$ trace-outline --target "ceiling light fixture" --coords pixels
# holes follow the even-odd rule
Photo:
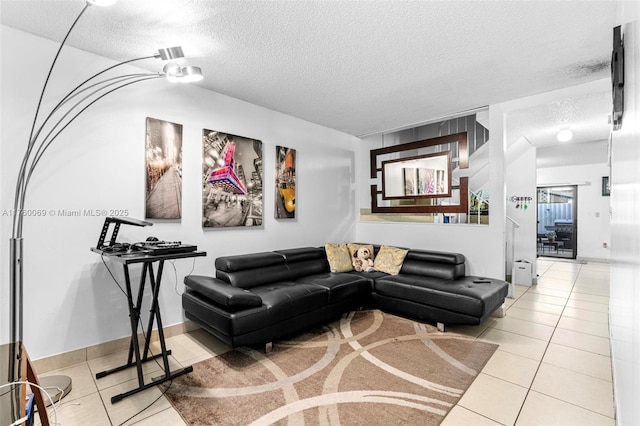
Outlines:
[[[573,137],[573,132],[569,129],[563,129],[558,132],[557,136],[557,140],[561,142],[566,142],[570,141]]]
[[[50,146],[65,129],[86,110],[104,97],[117,90],[139,82],[164,77],[170,78],[169,72],[153,73],[142,72],[109,76],[115,68],[141,60],[155,58],[165,60],[185,57],[180,46],[161,49],[154,55],[127,60],[106,68],[83,81],[58,101],[53,100],[43,103],[44,95],[61,51],[74,27],[88,8],[93,5],[104,6],[114,4],[117,0],[87,0],[86,4],[68,30],[59,47],[49,68],[36,109],[29,137],[16,179],[12,225],[12,234],[10,240],[10,342],[9,381],[12,385],[11,390],[11,415],[15,420],[23,418],[25,410],[25,403],[21,393],[23,370],[32,371],[23,343],[23,295],[29,294],[23,290],[23,268],[24,262],[23,239],[23,223],[27,190],[35,169]],[[179,81],[189,82],[202,80],[202,71],[199,67],[187,66],[181,67],[176,64],[177,70],[172,69]],[[40,390],[32,387],[32,393],[37,394],[36,401],[40,417],[44,424],[48,424],[47,412],[44,406],[40,407],[38,403]],[[49,112],[41,112],[41,105],[55,105]]]

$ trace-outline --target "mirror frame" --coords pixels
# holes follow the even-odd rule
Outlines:
[[[374,179],[378,178],[378,173],[382,173],[382,182],[384,190],[384,166],[378,167],[378,156],[393,153],[400,153],[405,151],[458,142],[458,168],[463,169],[468,168],[469,161],[468,152],[467,131],[414,142],[370,150],[370,177]],[[388,207],[378,206],[378,194],[384,196],[383,191],[378,189],[377,184],[371,185],[371,213],[468,213],[469,196],[468,191],[468,177],[461,177],[459,186],[460,198],[460,204],[456,205],[432,206],[424,205],[404,206],[392,206]],[[437,194],[435,198],[446,198],[450,197],[451,189],[457,188],[450,185],[449,195]],[[426,198],[423,196],[408,196],[399,198],[406,199]],[[393,161],[402,161],[416,157],[401,158]],[[449,184],[451,185],[451,178],[449,174]],[[449,173],[452,171],[449,166]],[[391,197],[394,199],[399,197]],[[427,197],[434,198],[434,196]]]
[[[444,198],[451,197],[451,153],[447,151],[438,153],[428,154],[384,161],[382,163],[382,199],[405,199],[428,198]],[[419,160],[430,161],[438,161],[437,157],[443,157],[440,161],[444,160],[445,164],[443,168],[435,169],[430,169],[436,173],[442,171],[446,177],[446,183],[444,192],[420,193],[420,187],[416,193],[406,194],[406,174],[405,170],[416,170],[419,176],[421,170],[429,170],[424,167],[420,167]],[[396,169],[402,166],[399,163],[412,163],[410,165],[415,165],[415,167],[402,167],[402,180],[400,184],[399,192],[405,195],[389,195],[396,194],[397,191],[390,191],[391,179],[387,178],[387,174],[391,174],[389,169],[393,168]],[[435,186],[437,191],[437,183]]]

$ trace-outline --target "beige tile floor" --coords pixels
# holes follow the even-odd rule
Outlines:
[[[515,298],[507,300],[507,315],[503,318],[491,318],[481,325],[474,327],[450,327],[447,332],[459,333],[500,344],[500,347],[462,398],[443,421],[442,425],[615,425],[608,326],[609,265],[600,263],[583,264],[540,258],[538,262],[539,283],[533,287],[516,286]],[[114,404],[110,402],[111,396],[136,387],[135,368],[96,380],[95,373],[122,364],[127,353],[121,353],[45,374],[66,374],[73,378],[73,391],[62,401],[57,411],[59,426],[90,425],[181,425],[185,424],[158,389],[154,387]],[[167,339],[167,346],[172,350],[171,363],[173,367],[192,364],[228,350],[226,346],[205,332],[198,330]],[[144,372],[150,378],[159,375],[160,369],[156,363],[147,363]]]
[[[443,421],[442,426],[463,425],[615,425],[615,419],[608,325],[609,265],[602,263],[581,264],[573,262],[538,258],[538,284],[532,287],[516,286],[515,299],[507,299],[507,315],[503,318],[491,318],[474,331],[468,327],[461,330],[449,329],[467,334],[473,333],[479,339],[499,343],[500,347],[459,402]]]

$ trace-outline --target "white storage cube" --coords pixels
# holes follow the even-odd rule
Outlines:
[[[532,286],[532,267],[531,263],[523,261],[516,261],[513,266],[512,277],[512,282],[517,285]]]

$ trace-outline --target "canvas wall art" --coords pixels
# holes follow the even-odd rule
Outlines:
[[[145,217],[149,219],[180,219],[182,202],[182,125],[158,119],[146,117],[146,192]]]
[[[274,214],[276,219],[295,218],[296,210],[296,150],[276,145],[275,193]]]
[[[258,227],[263,225],[263,168],[262,141],[212,130],[203,129],[202,218],[202,225],[206,228],[233,227]]]

